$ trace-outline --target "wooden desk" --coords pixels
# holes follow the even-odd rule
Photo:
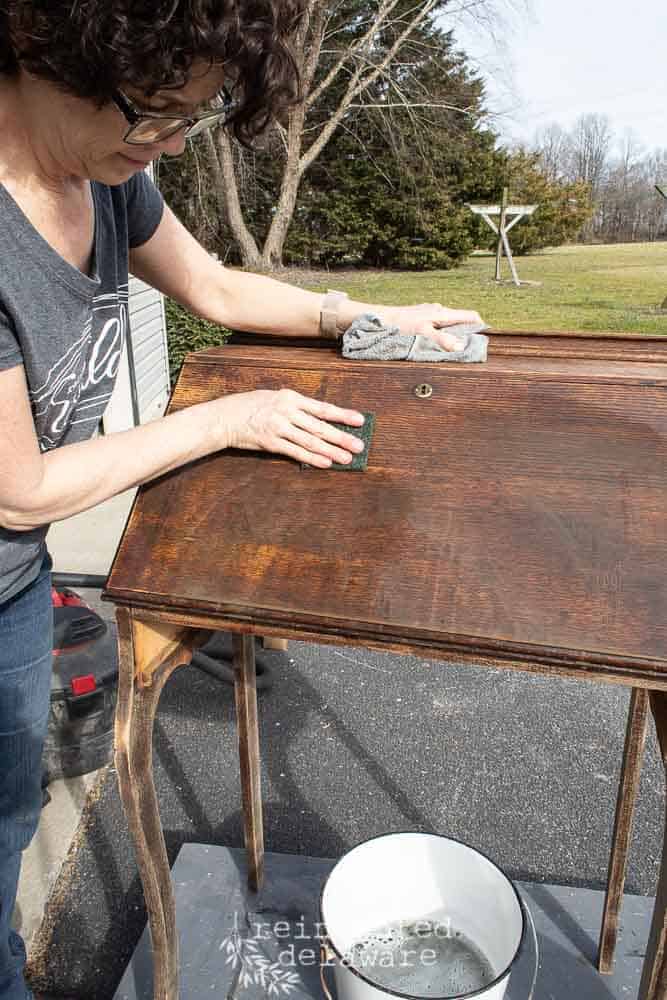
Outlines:
[[[140,490],[113,565],[105,596],[117,604],[121,666],[116,738],[119,781],[144,885],[154,950],[156,1000],[177,1000],[178,967],[173,900],[152,775],[151,742],[153,715],[163,684],[211,629],[235,633],[235,687],[246,838],[251,885],[262,883],[263,845],[253,635],[270,635],[373,648],[620,684],[649,691],[663,758],[667,763],[667,339],[496,334],[486,365],[349,362],[328,347],[236,345],[187,357],[169,410],[237,391],[285,387],[376,414],[369,466],[364,473],[313,470],[278,456],[230,451],[194,463]],[[667,862],[664,858],[640,994],[641,1000],[667,1000]]]

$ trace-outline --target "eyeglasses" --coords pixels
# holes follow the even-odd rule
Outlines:
[[[154,112],[140,111],[126,95],[119,90],[112,95],[112,100],[125,118],[129,126],[124,138],[125,143],[136,145],[149,145],[165,140],[185,128],[185,138],[191,138],[218,124],[227,120],[236,103],[227,89],[223,88],[220,95],[221,104],[212,109],[193,116],[180,117]]]

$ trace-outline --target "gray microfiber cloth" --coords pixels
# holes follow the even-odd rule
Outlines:
[[[421,362],[459,362],[470,363],[486,361],[489,339],[482,333],[490,327],[477,323],[463,323],[444,328],[464,341],[463,349],[456,351],[447,351],[426,335],[407,335],[399,333],[399,327],[387,325],[374,313],[365,313],[355,319],[342,338],[342,353],[344,357],[356,360],[407,360]]]

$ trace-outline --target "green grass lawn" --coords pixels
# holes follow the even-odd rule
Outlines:
[[[541,282],[540,287],[494,283],[495,261],[491,255],[475,255],[459,268],[451,271],[409,272],[352,271],[304,274],[299,283],[318,291],[331,287],[340,288],[356,299],[368,302],[403,304],[419,302],[438,302],[451,307],[476,309],[492,327],[498,329],[633,332],[667,335],[667,313],[660,313],[658,308],[667,295],[667,243],[646,243],[605,246],[568,246],[515,260],[520,278]],[[510,278],[507,262],[503,259],[503,277]],[[288,272],[280,277],[291,280]]]
[[[352,298],[370,303],[395,304],[438,302],[451,307],[476,309],[495,330],[615,332],[632,332],[667,336],[667,313],[658,309],[667,295],[667,243],[602,246],[570,246],[516,259],[520,278],[541,283],[517,288],[511,283],[495,284],[495,257],[481,254],[472,256],[460,268],[449,271],[410,272],[349,270],[333,272],[293,270],[287,269],[275,275],[281,279],[320,292],[331,286],[346,291]],[[170,301],[167,306],[170,367],[174,378],[187,352],[225,342],[227,330],[196,319]],[[509,280],[508,263],[503,260],[503,276]]]

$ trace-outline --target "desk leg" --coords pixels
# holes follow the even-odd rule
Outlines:
[[[192,648],[185,642],[187,631],[168,626],[152,625],[133,619],[130,609],[117,608],[119,643],[119,686],[115,730],[115,759],[121,796],[134,846],[145,898],[154,956],[154,1000],[178,1000],[178,944],[175,922],[175,907],[168,859],[160,820],[152,766],[152,732],[155,712],[163,686],[173,671],[190,660]]]
[[[248,882],[252,891],[258,891],[263,884],[264,852],[260,771],[260,760],[254,644],[254,636],[233,634],[233,659],[239,754],[244,820],[244,834],[248,865]]]
[[[666,819],[662,859],[653,917],[639,991],[638,1000],[667,1000],[667,816]],[[656,727],[661,756],[667,778],[667,692],[659,691],[650,691],[650,704]]]
[[[601,974],[608,974],[612,971],[618,931],[619,915],[623,897],[628,851],[632,832],[633,816],[639,785],[647,725],[648,703],[648,692],[644,689],[634,688],[631,693],[621,775],[618,793],[611,853],[608,872],[607,888],[598,953],[598,968]]]

